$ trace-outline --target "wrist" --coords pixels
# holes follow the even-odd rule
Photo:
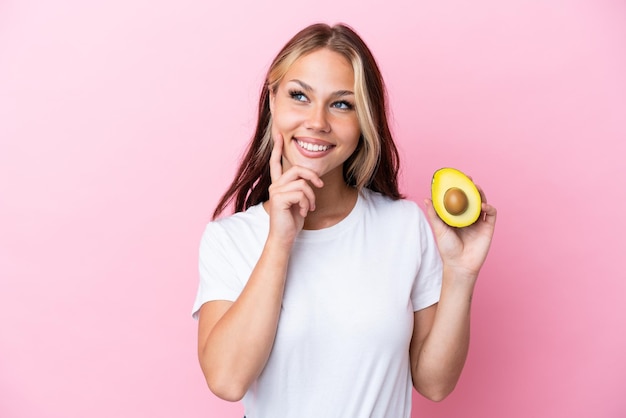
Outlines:
[[[473,289],[478,277],[478,271],[474,271],[463,267],[447,264],[444,263],[443,268],[443,280],[448,283],[468,288]]]
[[[276,255],[280,254],[289,255],[295,241],[295,237],[286,237],[280,234],[272,234],[270,230],[270,232],[265,243],[265,250],[270,252]]]

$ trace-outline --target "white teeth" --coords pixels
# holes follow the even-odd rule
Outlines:
[[[328,145],[324,145],[326,146],[316,144],[312,144],[308,143],[298,140],[297,142],[299,146],[300,146],[308,151],[315,152],[320,152],[328,150],[331,147]]]

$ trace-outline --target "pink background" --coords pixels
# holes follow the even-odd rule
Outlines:
[[[346,21],[360,32],[376,54],[389,87],[394,129],[403,157],[402,190],[419,201],[428,194],[432,171],[445,165],[460,168],[473,176],[499,210],[498,229],[474,299],[472,346],[466,369],[455,392],[440,405],[415,397],[414,417],[626,417],[626,277],[624,259],[626,224],[626,5],[623,1],[463,0],[402,1],[320,0],[306,6],[283,0],[267,4],[258,2],[115,0],[109,2],[6,0],[0,5],[0,417],[241,417],[242,406],[218,400],[207,390],[196,360],[196,324],[189,315],[197,283],[197,249],[200,235],[218,198],[226,186],[253,127],[258,86],[272,57],[289,37],[308,23]]]

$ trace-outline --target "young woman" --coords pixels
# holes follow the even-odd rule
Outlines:
[[[198,347],[200,364],[210,389],[221,398],[231,401],[243,399],[247,418],[312,417],[410,417],[412,387],[431,400],[441,400],[453,390],[463,367],[469,344],[470,307],[474,285],[490,246],[497,210],[484,202],[482,220],[461,230],[448,227],[437,218],[430,201],[425,200],[427,218],[414,202],[403,199],[397,185],[399,158],[387,123],[385,90],[380,71],[369,49],[357,34],[347,26],[315,24],[292,37],[272,63],[260,96],[257,128],[236,177],[218,205],[202,239],[200,249],[200,284],[193,312],[199,320]],[[219,218],[230,203],[234,203],[235,215]]]

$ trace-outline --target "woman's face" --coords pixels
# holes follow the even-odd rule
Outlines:
[[[340,54],[324,48],[300,57],[287,72],[274,93],[270,93],[270,105],[274,124],[273,129],[284,137],[283,158],[283,170],[295,165],[302,166],[314,171],[327,182],[332,178],[343,179],[343,163],[350,157],[357,147],[360,135],[360,130],[355,106],[354,85],[354,74],[351,64]]]

